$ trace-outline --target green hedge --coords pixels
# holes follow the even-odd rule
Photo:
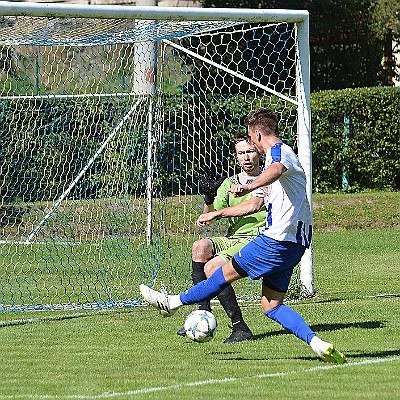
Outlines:
[[[399,158],[400,126],[400,88],[386,87],[376,87],[315,92],[311,96],[313,171],[313,187],[315,192],[358,191],[371,189],[388,190],[400,190],[400,162]],[[229,142],[229,136],[238,130],[244,130],[243,117],[252,109],[262,106],[274,108],[286,123],[280,125],[281,134],[285,142],[295,147],[293,126],[295,126],[295,111],[293,106],[284,104],[278,99],[251,97],[236,94],[226,98],[209,97],[205,102],[209,110],[207,123],[209,131],[213,132],[214,141],[213,146],[221,155],[221,165],[217,166],[218,170],[224,170],[226,161],[229,157],[225,150]],[[173,146],[169,146],[169,154],[176,161],[164,163],[167,172],[165,176],[168,181],[177,169],[186,180],[186,172],[181,152],[176,150]],[[165,132],[171,131],[177,147],[181,141],[174,134],[181,129],[181,121],[177,118],[172,129],[165,127]],[[181,103],[169,98],[168,103],[179,115],[183,114],[176,108],[181,107]],[[197,102],[197,98],[185,101]],[[191,112],[197,108],[192,106]],[[347,179],[343,183],[343,175]],[[181,138],[182,142],[188,138]]]
[[[399,158],[400,126],[400,88],[386,87],[376,87],[315,92],[311,96],[313,171],[313,187],[315,192],[356,191],[372,189],[400,190],[400,162]],[[239,130],[244,130],[243,121],[245,115],[252,109],[262,106],[274,108],[286,123],[280,125],[281,134],[285,142],[295,147],[293,126],[295,126],[295,111],[291,105],[283,104],[279,100],[257,97],[250,98],[236,93],[228,98],[219,98],[211,97],[203,101],[209,110],[206,130],[213,132],[215,150],[220,154],[221,165],[217,166],[218,170],[224,170],[229,156],[227,151],[230,135]],[[180,151],[175,151],[186,138],[176,138],[176,132],[181,130],[182,122],[178,117],[172,127],[165,126],[164,132],[169,132],[176,146],[167,146],[169,155],[163,163],[165,167],[165,188],[170,187],[169,179],[178,169],[181,177],[186,178],[185,162]],[[180,108],[182,103],[171,98],[166,101],[177,115],[182,115]],[[185,100],[188,104],[197,102],[198,98]],[[191,107],[191,113],[197,108]],[[190,116],[196,120],[196,115]],[[344,174],[346,181],[342,182]]]
[[[116,99],[93,100],[83,99],[71,99],[63,101],[51,99],[47,102],[37,103],[18,101],[0,103],[0,154],[2,161],[2,181],[0,191],[3,201],[10,203],[20,200],[29,202],[58,197],[67,184],[71,182],[130,107],[128,102]],[[311,98],[312,118],[313,181],[314,191],[323,192],[343,190],[342,179],[344,173],[348,182],[344,190],[355,191],[370,189],[399,190],[400,88],[384,88],[351,89],[314,93]],[[194,115],[199,98],[195,95],[183,94],[187,108],[182,107],[183,101],[173,96],[164,99],[163,112],[163,137],[157,160],[157,176],[154,182],[156,192],[166,196],[186,188],[190,194],[197,183],[189,182],[193,165],[192,156],[181,150],[202,142],[201,135],[205,132],[213,132],[213,142],[211,146],[221,164],[216,166],[216,173],[223,171],[232,160],[229,154],[229,136],[240,130],[244,131],[243,118],[252,109],[270,104],[288,123],[280,126],[284,141],[295,147],[295,115],[293,107],[285,105],[278,99],[256,96],[252,97],[234,94],[228,98],[216,98],[211,95],[201,101],[207,107],[207,127],[198,128],[196,137],[185,134],[186,130],[182,128],[189,118],[195,122],[203,117]],[[131,122],[117,135],[120,139],[101,155],[75,188],[71,196],[75,198],[93,198],[118,194],[123,181],[126,194],[145,194],[146,158],[146,126],[132,127]],[[204,146],[199,149],[198,160],[210,158]],[[348,122],[349,138],[346,137],[346,117]],[[177,132],[185,132],[182,138]]]
[[[336,91],[325,91],[312,94],[311,100],[312,116],[313,183],[314,191],[323,192],[341,190],[356,191],[368,189],[377,189],[400,190],[400,152],[400,88],[378,87],[374,88],[348,89]],[[343,172],[347,178],[348,186],[342,184]]]

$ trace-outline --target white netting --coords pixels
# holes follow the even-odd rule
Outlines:
[[[139,282],[163,283],[174,291],[186,288],[190,280],[191,246],[194,240],[208,234],[222,234],[225,228],[223,224],[208,232],[199,232],[193,225],[204,203],[192,171],[205,166],[215,175],[232,174],[236,169],[229,138],[243,128],[243,117],[252,109],[262,106],[272,107],[281,117],[281,133],[290,144],[296,145],[297,103],[297,32],[295,24],[216,22],[137,21],[120,19],[49,18],[0,17],[0,157],[0,249],[2,256],[0,268],[0,304],[3,309],[45,309],[131,306],[137,304]],[[237,285],[238,295],[245,300],[259,295],[257,286],[245,281]]]
[[[138,21],[127,19],[94,19],[72,18],[57,18],[13,16],[0,17],[0,44],[13,45],[33,45],[50,46],[71,45],[76,46],[101,45],[150,41],[155,41],[213,30],[237,24],[237,22],[207,21]]]

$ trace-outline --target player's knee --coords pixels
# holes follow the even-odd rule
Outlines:
[[[215,269],[210,263],[208,264],[206,264],[204,268],[204,271],[207,278],[211,276],[214,273]]]
[[[225,262],[221,257],[217,256],[205,264],[204,269],[205,274],[207,278],[214,274],[215,271],[225,264]]]
[[[192,258],[194,261],[203,262],[207,262],[211,257],[212,259],[212,244],[210,240],[205,238],[195,241],[192,246]]]
[[[264,297],[262,297],[261,304],[262,308],[262,312],[265,314],[267,312],[273,309],[278,307],[279,305],[283,304],[283,301],[279,300],[275,300],[269,301]]]
[[[262,312],[265,314],[266,313],[272,309],[273,308],[271,304],[272,303],[266,302],[264,296],[261,301]]]

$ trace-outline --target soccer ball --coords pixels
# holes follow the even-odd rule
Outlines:
[[[217,332],[217,321],[215,317],[211,312],[204,310],[195,310],[190,313],[187,317],[185,321],[184,327],[186,331],[186,336],[192,340],[196,342],[207,342],[213,339]]]

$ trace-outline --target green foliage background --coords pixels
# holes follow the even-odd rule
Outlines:
[[[58,197],[65,184],[73,179],[126,112],[128,105],[123,101],[112,98],[94,102],[80,99],[54,104],[29,105],[24,102],[2,103],[0,126],[3,133],[0,138],[0,155],[8,168],[2,171],[3,183],[0,187],[2,198],[11,203],[18,200],[33,201]],[[377,87],[312,93],[311,99],[312,121],[313,185],[315,192],[329,192],[342,190],[342,174],[346,174],[349,184],[346,191],[358,191],[369,189],[400,190],[400,184],[400,88]],[[146,135],[145,128],[132,132],[128,126],[119,135],[128,138],[111,146],[111,150],[101,155],[72,192],[73,198],[95,198],[121,192],[116,186],[128,181],[124,189],[127,194],[141,195],[145,192],[146,160]],[[155,192],[163,196],[174,193],[184,187],[196,187],[188,178],[193,167],[192,163],[180,149],[191,148],[200,137],[185,134],[181,101],[170,95],[165,101],[160,149],[155,163],[157,175],[154,184]],[[213,134],[213,147],[222,153],[217,173],[225,170],[229,161],[229,136],[237,131],[244,131],[243,118],[253,107],[268,106],[276,110],[285,122],[280,128],[284,141],[295,147],[295,116],[293,109],[275,99],[245,98],[239,94],[226,98],[210,97],[207,101],[207,127]],[[349,137],[346,137],[345,116],[349,122]],[[176,117],[172,125],[168,115],[172,111]],[[189,103],[198,101],[195,95],[190,95]],[[35,118],[16,118],[30,113]],[[45,179],[50,180],[47,185],[39,184]],[[185,180],[184,184],[178,185],[180,180]]]
[[[383,189],[400,190],[400,162],[399,158],[400,144],[400,88],[378,87],[376,88],[348,89],[336,91],[326,91],[312,94],[312,138],[313,160],[313,185],[315,191],[325,192],[341,189],[342,174],[344,169],[349,179],[349,186],[347,190]],[[346,147],[345,115],[349,120],[350,136]]]
[[[312,130],[313,184],[314,192],[332,192],[340,190],[352,191],[373,190],[400,190],[400,88],[386,87],[373,87],[315,92],[311,94]],[[250,99],[241,95],[237,95],[227,98],[210,98],[208,102],[210,108],[208,126],[213,133],[215,149],[228,148],[229,138],[233,131],[244,131],[243,118],[253,108],[264,106],[273,108],[285,123],[280,126],[281,135],[284,141],[292,146],[296,147],[295,116],[294,108],[275,99]],[[182,154],[169,147],[169,157],[176,158],[175,163],[164,162],[160,169],[167,171],[166,176],[172,176],[171,165],[181,165]],[[176,120],[173,135],[180,131],[181,125]],[[347,185],[343,186],[342,179],[344,173],[347,179]],[[179,107],[172,97],[169,103],[175,107]],[[219,170],[226,170],[226,166],[222,163]],[[221,156],[221,160],[227,161],[227,157]],[[181,139],[175,137],[175,143]],[[191,140],[184,136],[183,140]],[[184,178],[187,171],[183,171]]]

